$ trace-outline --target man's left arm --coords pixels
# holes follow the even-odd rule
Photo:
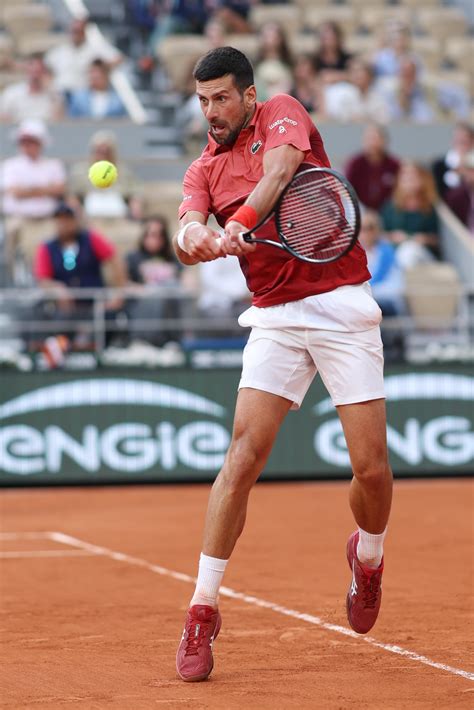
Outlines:
[[[263,170],[264,174],[246,201],[243,210],[247,206],[255,211],[256,217],[255,224],[269,213],[304,159],[305,153],[290,144],[284,144],[266,151],[263,160]],[[238,235],[242,232],[248,231],[248,227],[238,221],[238,210],[235,219],[228,220],[225,230],[225,245],[229,254],[240,255],[254,250],[257,246],[246,242]]]

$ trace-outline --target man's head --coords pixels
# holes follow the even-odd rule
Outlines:
[[[109,87],[109,67],[103,60],[99,58],[92,61],[89,70],[89,86],[92,91],[107,91]]]
[[[117,160],[117,142],[116,135],[111,131],[103,129],[94,133],[89,144],[91,150],[90,157],[91,163],[99,161],[106,160],[115,164]]]
[[[20,152],[32,160],[36,160],[40,158],[43,151],[43,147],[48,143],[49,138],[47,129],[44,123],[37,119],[27,119],[20,124],[16,132],[16,138]]]
[[[72,43],[79,48],[86,40],[86,31],[87,19],[76,19],[71,22],[70,29],[70,34]]]
[[[76,215],[72,207],[63,201],[57,207],[54,214],[57,238],[61,241],[70,241],[76,237],[78,227],[78,223]]]
[[[30,88],[38,90],[43,88],[43,84],[48,75],[48,72],[41,54],[33,54],[28,57],[26,65],[27,80]]]
[[[363,145],[364,153],[369,156],[382,156],[385,154],[388,140],[386,132],[384,128],[378,124],[374,123],[370,123],[366,128],[363,135]]]
[[[248,123],[252,116],[255,108],[256,96],[252,66],[243,53],[231,47],[221,47],[210,51],[199,60],[192,74],[196,81],[196,92],[199,98],[204,116],[209,124],[210,132],[215,141],[222,145],[232,145],[235,141],[243,127]]]
[[[367,209],[363,211],[361,219],[361,227],[359,239],[364,248],[369,250],[381,239],[381,228],[379,215],[376,211]]]

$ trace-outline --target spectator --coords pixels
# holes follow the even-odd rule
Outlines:
[[[387,123],[389,118],[389,110],[387,101],[374,82],[374,74],[371,65],[359,59],[352,59],[349,65],[348,80],[330,84],[325,87],[324,94],[324,114],[329,118],[344,122],[373,120],[382,123]]]
[[[381,81],[380,86],[387,99],[389,111],[389,117],[391,121],[408,120],[417,123],[425,123],[435,119],[435,112],[431,104],[426,91],[418,79],[418,68],[416,63],[412,58],[402,57],[400,61],[400,68],[396,77],[389,78]]]
[[[420,59],[411,52],[411,36],[410,29],[402,23],[395,21],[388,22],[386,33],[386,46],[375,52],[372,61],[376,78],[397,77],[400,71],[401,61],[406,58],[415,61],[417,65],[421,65]]]
[[[439,256],[439,248],[438,221],[435,209],[436,193],[433,179],[431,173],[417,164],[409,161],[403,163],[398,174],[392,198],[384,206],[382,210],[383,225],[390,239],[397,247],[397,259],[403,269],[410,268],[424,262],[431,261]]]
[[[448,205],[461,222],[465,225],[474,237],[474,149],[462,156],[459,168],[459,172],[461,180],[459,186],[448,189],[445,194],[445,200]]]
[[[71,94],[68,107],[68,115],[75,118],[80,117],[98,119],[122,117],[127,115],[126,110],[119,96],[110,85],[108,65],[101,59],[95,59],[91,64],[89,70],[89,84],[88,88],[75,91]]]
[[[285,33],[279,24],[272,22],[263,25],[260,30],[259,37],[260,49],[256,60],[255,75],[255,80],[260,100],[266,100],[279,93],[287,93],[291,90],[292,78],[292,59]]]
[[[65,192],[65,171],[61,162],[57,159],[47,158],[42,155],[44,147],[50,141],[46,127],[41,121],[32,119],[22,122],[16,132],[16,138],[18,145],[18,154],[4,161],[1,173],[3,193],[3,211],[5,215],[14,217],[38,219],[51,217],[59,199]]]
[[[56,87],[68,96],[73,92],[86,88],[88,81],[88,70],[93,60],[101,58],[111,70],[122,62],[123,58],[120,52],[105,41],[100,42],[90,39],[87,35],[87,19],[76,19],[71,22],[70,29],[70,39],[64,43],[57,46],[48,51],[45,58],[47,65],[53,74]]]
[[[167,220],[159,215],[147,220],[144,230],[136,251],[129,253],[126,258],[129,281],[141,285],[133,290],[141,297],[130,303],[128,309],[130,317],[130,332],[132,337],[151,342],[156,345],[163,345],[166,341],[173,340],[179,337],[175,332],[149,326],[145,328],[135,322],[139,320],[158,320],[164,318],[178,318],[181,312],[179,299],[169,297],[162,297],[154,295],[150,298],[144,297],[149,287],[176,287],[180,285],[180,275],[181,267],[174,257],[174,253],[171,247]]]
[[[80,200],[88,217],[101,218],[124,217],[128,216],[134,219],[142,219],[142,207],[140,195],[140,183],[127,164],[120,160],[117,151],[117,142],[115,134],[108,130],[100,130],[93,134],[89,145],[90,149],[90,156],[88,161],[82,161],[72,167],[69,186],[74,196]],[[94,189],[88,178],[88,172],[91,164],[106,159],[116,165],[118,170],[118,179],[108,190]]]
[[[391,316],[400,314],[403,309],[403,283],[402,272],[397,262],[395,246],[381,233],[380,217],[375,210],[364,210],[361,219],[361,229],[359,239],[367,254],[368,266],[372,276],[370,283],[373,295],[380,307],[384,316]]]
[[[235,330],[231,327],[224,331],[209,330],[209,334],[224,337],[237,335],[241,336],[241,330],[237,323],[238,316],[249,306],[251,297],[237,259],[231,257],[224,259],[217,259],[213,261],[199,263],[199,271],[200,293],[197,303],[199,315],[209,319],[210,323],[217,318],[227,318],[235,323]]]
[[[16,123],[28,119],[36,119],[48,122],[60,119],[63,114],[63,104],[61,96],[52,86],[52,80],[40,54],[30,56],[26,63],[26,76],[25,80],[11,85],[4,89],[0,96],[0,121]]]
[[[466,123],[458,123],[454,128],[451,146],[443,157],[438,158],[433,164],[432,169],[439,195],[443,197],[449,189],[455,188],[460,186],[461,180],[458,169],[464,156],[474,149],[474,128]]]
[[[318,50],[315,55],[316,68],[320,79],[326,84],[347,80],[347,70],[351,55],[344,49],[344,39],[342,30],[336,22],[325,22],[320,27],[318,32],[320,45]]]
[[[348,179],[354,187],[361,202],[367,207],[378,211],[390,197],[393,190],[400,165],[399,160],[387,152],[388,137],[385,129],[378,124],[369,124],[363,133],[363,147],[362,152],[353,156],[347,164],[345,172]]]
[[[34,273],[39,285],[43,288],[51,291],[54,299],[52,312],[44,312],[44,316],[59,321],[87,321],[92,318],[93,304],[90,299],[73,299],[69,292],[69,288],[101,288],[105,286],[101,268],[104,263],[110,263],[111,287],[125,287],[125,268],[114,247],[106,238],[97,232],[81,228],[73,209],[65,203],[60,203],[55,212],[56,233],[52,239],[40,245],[35,255]],[[70,345],[74,335],[75,345],[81,347],[88,341],[87,332],[80,329],[68,328],[61,333],[61,342],[48,340],[45,349],[50,364],[55,365],[55,358],[64,347],[65,342]],[[114,317],[123,304],[122,298],[113,298],[106,303],[106,313],[109,318]]]
[[[303,54],[298,56],[295,62],[293,72],[293,83],[289,93],[298,100],[305,108],[310,113],[317,111],[320,103],[316,67],[313,56],[307,54]]]

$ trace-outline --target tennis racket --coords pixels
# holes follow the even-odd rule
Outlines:
[[[335,261],[347,254],[355,245],[360,231],[360,210],[357,196],[353,188],[344,176],[329,168],[312,167],[296,173],[279,198],[272,211],[251,230],[240,234],[245,241],[251,243],[266,244],[286,251],[302,261],[313,263],[325,263]],[[274,216],[276,226],[281,242],[255,237],[254,233]]]

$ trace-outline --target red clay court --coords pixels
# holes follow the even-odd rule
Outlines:
[[[258,484],[252,495],[247,526],[227,571],[220,603],[224,626],[215,647],[215,668],[209,682],[187,685],[176,678],[174,658],[196,571],[208,485],[12,490],[3,491],[1,539],[2,678],[1,708],[34,710],[73,707],[89,710],[145,710],[156,708],[204,710],[344,709],[365,707],[373,710],[464,709],[473,708],[474,676],[472,606],[473,559],[472,480],[396,481],[393,512],[387,541],[383,604],[379,620],[369,637],[356,636],[348,627],[344,606],[350,574],[345,557],[345,543],[353,525],[347,502],[348,483]]]

